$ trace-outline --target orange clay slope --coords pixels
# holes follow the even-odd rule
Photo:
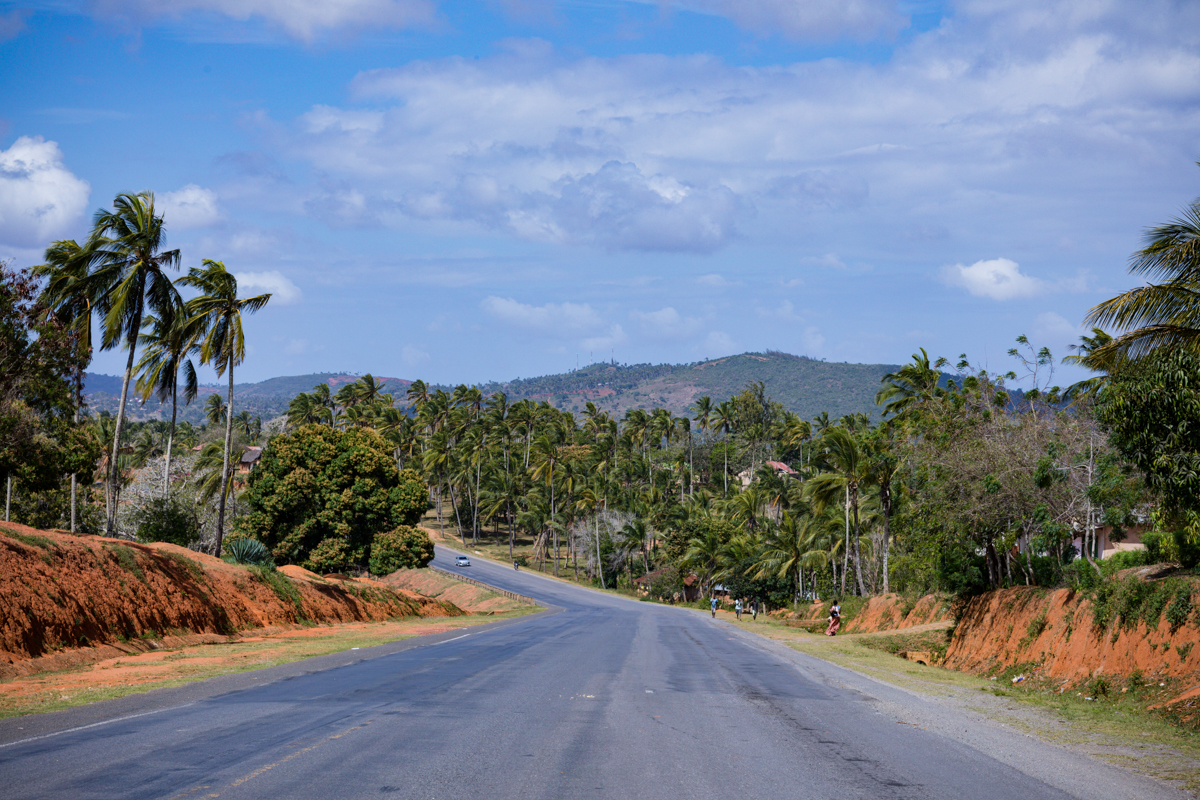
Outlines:
[[[406,617],[444,617],[464,615],[464,611],[452,603],[368,580],[327,580],[294,566],[265,573],[169,544],[142,544],[91,536],[76,536],[0,522],[0,678],[90,663],[116,655],[187,644],[222,640],[243,630],[321,623],[365,622]]]

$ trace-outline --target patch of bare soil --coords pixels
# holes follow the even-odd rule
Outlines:
[[[318,623],[368,622],[410,617],[447,617],[464,615],[463,610],[451,603],[372,581],[327,579],[290,568],[272,572],[232,564],[170,544],[144,544],[40,530],[0,522],[0,632],[0,679],[79,666],[107,659],[169,647],[220,641],[246,630],[296,627]]]
[[[481,587],[459,581],[429,569],[406,569],[395,572],[383,579],[384,583],[391,587],[446,601],[473,614],[497,614],[517,610],[528,606]]]
[[[1102,674],[1129,676],[1137,671],[1147,676],[1200,679],[1200,658],[1189,660],[1192,646],[1200,637],[1194,614],[1174,631],[1165,617],[1152,627],[1141,621],[1127,626],[1116,620],[1101,628],[1094,624],[1092,601],[1067,588],[1049,591],[1021,587],[990,592],[971,600],[965,608],[946,656],[946,666],[982,674],[1025,663],[1038,664],[1042,676],[1062,678],[1077,682]]]

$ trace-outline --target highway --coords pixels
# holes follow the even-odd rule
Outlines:
[[[312,798],[461,798],[465,800],[750,798],[994,800],[1184,798],[1182,793],[1020,734],[945,704],[886,685],[761,639],[705,614],[591,592],[474,557],[464,574],[537,599],[551,610],[515,621],[401,642],[56,713],[0,721],[0,796],[6,800],[149,798]],[[435,564],[453,570],[454,552],[439,547]]]

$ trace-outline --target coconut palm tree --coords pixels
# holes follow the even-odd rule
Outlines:
[[[862,486],[870,481],[870,465],[852,434],[843,428],[834,426],[827,429],[822,438],[822,459],[827,470],[809,480],[806,486],[818,515],[826,507],[845,497],[847,549],[844,558],[853,558],[857,585],[860,595],[865,594],[861,565],[861,549],[858,544],[861,533],[859,503]],[[853,520],[853,539],[849,538],[851,516]],[[843,594],[846,569],[843,564]]]
[[[224,398],[218,394],[209,395],[209,397],[205,404],[205,418],[210,425],[224,424],[227,416],[227,407]]]
[[[113,210],[101,210],[94,216],[92,233],[83,247],[83,255],[90,267],[84,292],[94,299],[102,320],[101,348],[107,350],[122,345],[129,351],[123,378],[109,466],[106,535],[116,535],[118,453],[125,420],[125,411],[134,368],[138,339],[146,308],[162,320],[169,320],[180,302],[179,294],[165,270],[178,268],[180,256],[179,250],[162,251],[166,241],[163,218],[155,212],[153,193],[144,192],[136,195],[123,194],[114,199]]]
[[[234,367],[242,363],[245,355],[245,343],[242,322],[242,312],[255,313],[267,304],[272,294],[264,294],[248,298],[238,298],[237,278],[228,271],[222,262],[205,259],[201,268],[191,268],[187,276],[180,279],[180,284],[199,290],[200,294],[187,302],[186,309],[189,323],[197,326],[200,331],[200,354],[202,362],[213,366],[219,377],[228,373],[229,392],[226,407],[226,432],[225,436],[223,478],[228,479],[232,436]],[[223,538],[226,492],[220,492],[214,554],[220,556]]]
[[[912,362],[903,366],[895,372],[884,375],[880,380],[884,386],[876,393],[875,404],[883,406],[882,416],[902,416],[910,408],[919,403],[936,395],[941,376],[940,367],[946,363],[944,359],[938,359],[932,363],[924,348],[920,348],[920,354],[912,354]]]
[[[1086,324],[1126,331],[1088,354],[1089,366],[1110,372],[1123,361],[1138,358],[1171,348],[1184,348],[1200,354],[1200,199],[1196,199],[1184,210],[1181,216],[1167,224],[1148,229],[1144,237],[1145,246],[1132,256],[1128,272],[1161,282],[1134,288],[1091,309],[1085,319]]]
[[[61,240],[53,243],[45,252],[46,263],[33,267],[33,275],[48,278],[48,284],[42,295],[41,304],[74,335],[77,348],[77,361],[73,423],[78,426],[80,409],[83,402],[83,384],[84,372],[91,359],[92,343],[93,287],[88,283],[89,264],[82,248],[73,240]],[[71,473],[70,531],[75,534],[77,528],[77,473]]]
[[[714,430],[725,435],[726,439],[724,443],[724,496],[728,495],[728,435],[734,428],[736,424],[736,408],[731,401],[724,401],[716,406],[713,418],[710,424]]]
[[[163,492],[165,498],[169,491],[170,467],[177,417],[178,383],[180,368],[184,373],[184,392],[185,404],[190,404],[198,394],[198,382],[194,364],[188,355],[196,350],[196,330],[189,330],[183,314],[177,312],[169,323],[154,315],[146,316],[150,331],[139,335],[139,341],[143,346],[143,354],[137,365],[139,375],[135,388],[144,401],[152,394],[156,394],[160,402],[171,401],[172,411],[164,464]]]

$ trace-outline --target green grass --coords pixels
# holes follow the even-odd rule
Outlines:
[[[135,551],[131,548],[125,545],[119,544],[105,544],[104,547],[114,556],[121,568],[132,574],[141,582],[146,583],[146,578],[138,562]]]

